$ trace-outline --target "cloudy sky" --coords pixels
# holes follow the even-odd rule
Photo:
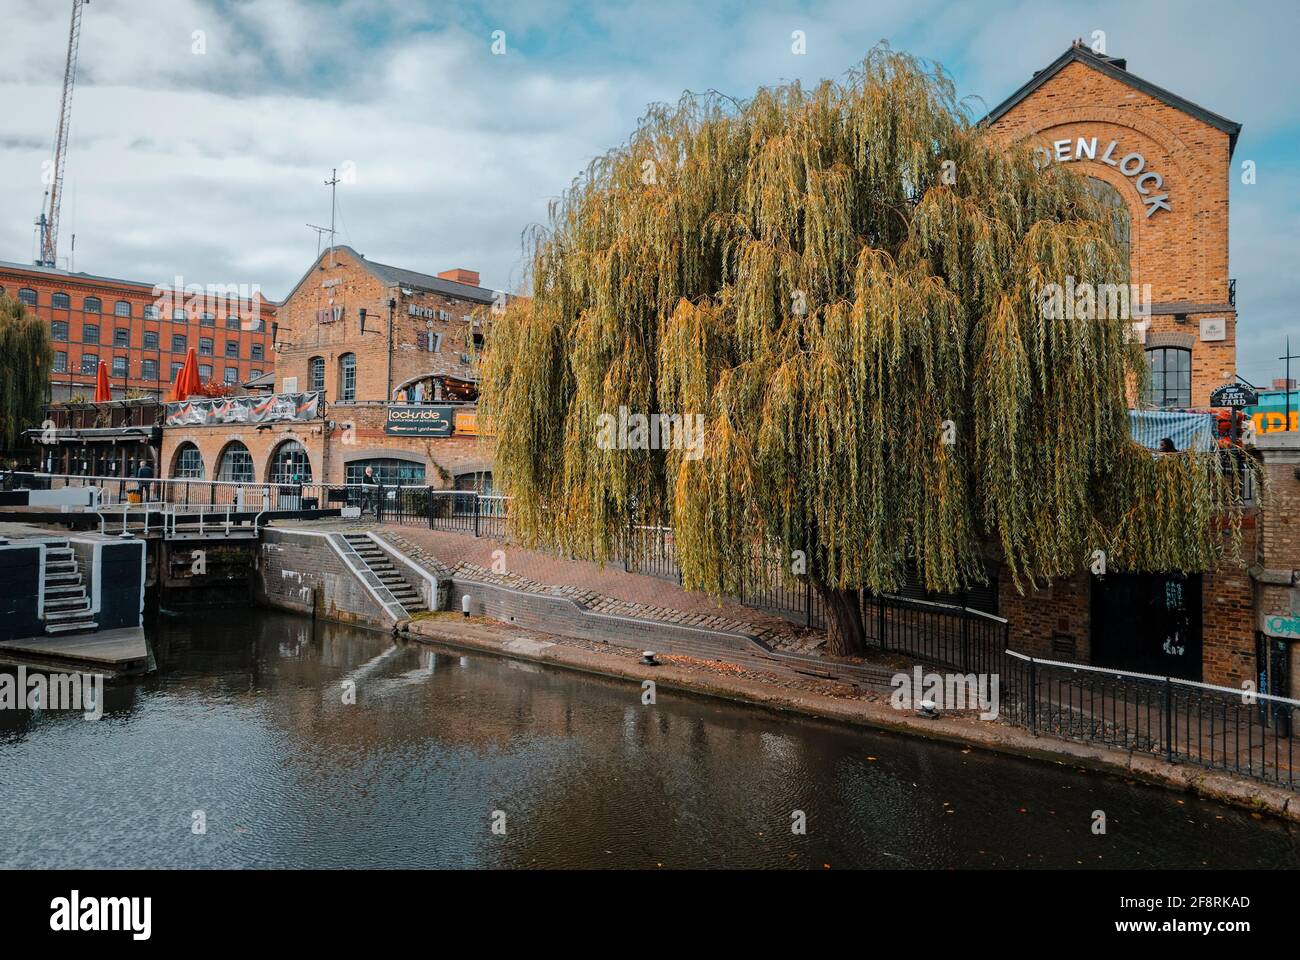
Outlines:
[[[1300,350],[1294,305],[1300,298],[1300,129],[1294,38],[1300,34],[1300,4],[1284,0],[1234,10],[1216,0],[1081,3],[1050,0],[833,0],[799,3],[662,0],[653,3],[463,2],[416,0],[97,0],[85,10],[60,242],[62,266],[75,231],[77,270],[141,280],[257,284],[274,300],[285,296],[316,255],[318,238],[305,224],[329,224],[329,170],[339,167],[338,237],[372,259],[432,273],[458,265],[481,271],[485,286],[514,290],[521,274],[521,231],[545,218],[547,203],[595,156],[625,139],[647,104],[710,88],[744,98],[762,84],[839,76],[879,40],[944,64],[980,116],[1067,48],[1072,38],[1105,31],[1108,54],[1127,58],[1132,72],[1245,125],[1234,160],[1257,162],[1257,184],[1232,183],[1231,275],[1238,278],[1239,373],[1257,385],[1279,375],[1284,335]],[[59,101],[71,0],[0,0],[4,45],[0,74],[0,259],[30,262]],[[794,29],[806,35],[805,55],[790,52]],[[504,31],[505,55],[493,55],[493,32]]]

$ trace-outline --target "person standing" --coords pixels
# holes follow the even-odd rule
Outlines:
[[[154,476],[152,465],[148,459],[142,459],[136,471],[136,476],[139,481],[138,487],[142,502],[147,503],[149,501],[151,486],[150,482]]]

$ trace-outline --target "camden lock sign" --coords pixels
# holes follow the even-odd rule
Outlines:
[[[1045,159],[1037,166],[1044,167],[1053,162],[1061,163],[1082,160],[1090,160],[1114,167],[1132,182],[1146,208],[1145,217],[1149,218],[1158,210],[1171,211],[1168,193],[1158,193],[1163,184],[1163,175],[1153,170],[1148,170],[1144,155],[1137,152],[1123,153],[1114,139],[1103,145],[1104,141],[1094,136],[1053,140],[1051,147],[1041,146],[1035,148],[1035,153]]]
[[[388,407],[385,429],[386,434],[400,436],[448,437],[453,433],[453,408],[449,406],[405,404],[393,404]]]
[[[1222,386],[1212,392],[1210,406],[1217,408],[1243,408],[1257,405],[1259,401],[1258,394],[1243,384],[1234,383]]]

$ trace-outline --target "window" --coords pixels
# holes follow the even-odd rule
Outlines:
[[[53,321],[51,329],[51,338],[56,341],[61,341],[66,342],[69,337],[69,326],[67,322],[61,321]]]
[[[143,347],[146,349],[157,349],[159,345],[159,335],[157,331],[145,331],[143,334]]]
[[[355,354],[347,353],[340,358],[339,395],[338,402],[354,402],[356,398],[356,359]]]
[[[172,339],[171,352],[176,353],[182,353],[186,352],[187,346],[187,339],[185,334],[173,334]]]
[[[51,297],[51,308],[67,310],[71,308],[70,297],[66,292],[54,293]]]
[[[198,368],[200,380],[205,383],[209,382],[212,378],[213,368],[210,364],[201,364]]]
[[[177,375],[183,366],[182,362],[177,361],[171,363],[169,377],[170,380],[174,381]]]
[[[201,455],[197,447],[192,443],[187,442],[180,445],[175,456],[172,474],[173,478],[188,479],[202,479],[204,475],[204,469]]]
[[[198,351],[200,356],[213,356],[213,338],[201,337],[199,340],[199,349]]]
[[[290,483],[294,482],[308,484],[312,482],[312,472],[307,450],[301,443],[295,440],[289,440],[280,445],[273,456],[269,479],[270,483]]]
[[[361,484],[365,468],[369,466],[382,485],[406,485],[423,486],[425,482],[425,468],[423,463],[387,458],[374,459],[355,461],[347,464],[345,470],[345,481],[349,484]]]
[[[83,300],[83,311],[87,313],[101,313],[101,302],[98,298],[92,297],[88,297]]]
[[[481,471],[483,472],[463,474],[454,478],[454,486],[455,490],[473,491],[484,496],[490,496],[493,492],[493,480],[491,471]]]
[[[128,358],[124,356],[114,356],[112,362],[112,376],[115,378],[123,378],[127,376],[128,372]]]
[[[237,368],[227,367],[224,372],[224,382],[228,385],[232,385],[237,382],[238,374]]]
[[[85,324],[83,327],[83,342],[90,344],[98,344],[100,341],[100,329],[98,325],[90,324]]]
[[[239,342],[236,340],[227,340],[225,343],[225,356],[228,358],[239,358]]]
[[[37,306],[38,301],[37,292],[33,289],[27,288],[23,288],[18,291],[18,299],[25,304],[33,307]]]
[[[157,381],[158,377],[158,363],[156,359],[151,358],[142,360],[142,378],[147,381]]]
[[[143,306],[143,318],[146,319],[155,320],[159,319],[159,311],[157,306],[153,304]]]
[[[1191,351],[1183,348],[1164,347],[1146,350],[1151,376],[1148,400],[1154,407],[1191,407]]]
[[[215,316],[210,312],[202,312],[200,318],[200,326],[215,326]]]
[[[1111,218],[1113,239],[1120,250],[1123,262],[1126,266],[1129,262],[1131,237],[1131,216],[1123,198],[1117,189],[1108,182],[1097,178],[1089,177],[1089,188],[1095,198],[1109,211]]]
[[[263,344],[259,343],[253,343],[251,346],[251,360],[260,360],[264,359],[264,351]]]
[[[250,379],[256,379],[262,376],[264,371],[260,369],[253,369],[250,374]]]
[[[83,353],[81,360],[81,366],[80,370],[81,374],[93,376],[97,374],[99,359],[98,354]]]
[[[130,347],[130,331],[126,328],[117,328],[114,330],[113,343],[115,347]]]
[[[309,362],[309,390],[313,392],[320,392],[324,390],[325,386],[325,360],[321,357],[312,357]]]
[[[242,483],[251,483],[254,479],[254,469],[252,457],[247,447],[239,441],[232,441],[223,451],[218,462],[216,479],[220,481]]]
[[[231,315],[226,318],[226,328],[229,330],[240,330],[240,318],[236,315]]]
[[[68,356],[66,351],[57,351],[54,355],[54,363],[53,368],[54,372],[62,373],[67,371],[67,358]]]
[[[115,303],[114,310],[114,315],[120,317],[132,317],[132,308],[130,302],[120,300]]]
[[[186,321],[187,319],[186,311],[182,308],[177,308],[172,310],[172,321]]]

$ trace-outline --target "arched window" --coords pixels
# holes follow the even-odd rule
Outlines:
[[[348,353],[341,356],[339,362],[339,385],[338,402],[353,402],[356,398],[356,354]]]
[[[1148,400],[1151,405],[1160,408],[1183,408],[1191,406],[1191,351],[1185,348],[1173,347],[1157,347],[1145,351],[1151,373]]]
[[[374,474],[382,485],[423,486],[425,483],[425,467],[423,463],[392,458],[377,458],[350,462],[345,466],[345,481],[349,484],[361,484],[366,467],[371,467]]]
[[[101,313],[101,302],[99,298],[91,297],[86,297],[83,301],[83,311],[89,313]]]
[[[51,295],[51,307],[55,309],[61,309],[65,310],[70,309],[70,296],[64,292],[58,292]]]
[[[29,288],[20,288],[18,291],[18,299],[28,306],[36,307],[38,303],[38,295],[36,290]]]
[[[120,300],[115,302],[114,311],[115,316],[122,317],[128,317],[132,316],[132,305],[127,301]]]
[[[193,443],[186,442],[179,446],[174,457],[172,473],[172,478],[185,479],[204,479],[204,468],[201,453]]]
[[[239,441],[233,441],[224,448],[218,461],[216,479],[223,482],[246,483],[254,483],[254,469],[252,457],[247,447]]]
[[[312,483],[312,471],[307,451],[303,444],[295,440],[284,441],[276,450],[271,461],[269,482],[283,484],[296,482],[306,484]]]
[[[1131,238],[1131,215],[1121,193],[1108,182],[1097,178],[1089,177],[1089,187],[1094,197],[1110,212],[1111,218],[1113,239],[1119,248],[1125,266],[1129,264]]]
[[[325,388],[325,361],[323,357],[316,356],[309,359],[309,390],[315,392],[322,392]]]

